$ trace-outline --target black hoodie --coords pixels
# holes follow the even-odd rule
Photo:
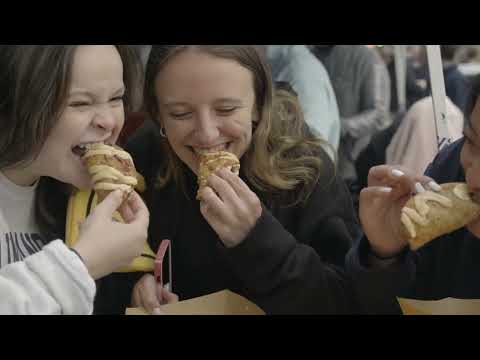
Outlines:
[[[216,234],[202,216],[195,195],[197,188],[195,175],[185,167],[186,194],[172,184],[161,190],[154,190],[155,178],[162,160],[158,132],[148,124],[132,138],[127,148],[134,158],[137,168],[146,178],[148,187],[147,202],[151,212],[150,243],[155,252],[161,240],[171,239],[173,247],[173,290],[184,300],[204,295],[225,289],[229,289],[252,300],[269,314],[334,314],[351,313],[355,311],[351,287],[344,274],[344,259],[359,229],[348,191],[344,183],[336,178],[327,182],[327,174],[332,172],[333,168],[326,169],[326,176],[322,179],[306,205],[286,208],[270,197],[259,194],[263,204],[263,214],[255,227],[242,244],[232,249],[225,248]],[[328,155],[324,154],[324,161],[329,161]]]

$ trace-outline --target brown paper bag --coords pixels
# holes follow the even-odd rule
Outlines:
[[[256,305],[250,302],[244,298],[230,291],[226,290],[210,295],[169,305],[163,306],[162,311],[167,315],[265,315],[265,313]],[[149,315],[145,309],[127,309],[126,315]]]
[[[423,301],[399,298],[398,301],[404,315],[480,315],[480,299],[468,300],[464,300],[451,298],[435,301]]]

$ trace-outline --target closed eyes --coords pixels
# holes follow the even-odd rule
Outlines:
[[[74,101],[69,104],[70,107],[77,108],[87,107],[93,105],[93,103],[92,101],[88,101],[84,100],[86,101]],[[109,100],[110,103],[114,103],[123,102],[125,97],[123,94],[122,96],[118,96],[113,98]]]

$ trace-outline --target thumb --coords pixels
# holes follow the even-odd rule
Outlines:
[[[152,315],[155,316],[163,316],[165,315],[160,308],[157,308],[153,310]]]
[[[123,192],[120,190],[116,190],[108,195],[103,202],[98,205],[94,210],[93,213],[110,218],[112,217],[115,212],[119,209],[124,200],[123,196]]]
[[[360,194],[360,201],[363,202],[370,202],[378,198],[383,198],[387,199],[391,197],[393,190],[391,187],[367,187],[362,190]]]
[[[176,303],[179,302],[179,297],[175,294],[171,292],[167,289],[166,288],[162,288],[161,290],[162,298],[161,302],[163,305]]]
[[[160,285],[162,284],[156,283],[156,292],[157,298],[160,303],[160,304],[164,304],[164,288]]]

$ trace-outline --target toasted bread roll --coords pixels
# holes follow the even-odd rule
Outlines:
[[[126,152],[118,146],[111,146],[100,143],[89,145],[83,157],[89,172],[92,177],[93,187],[101,203],[111,192],[117,190],[122,190],[126,200],[138,183],[137,174],[132,157]]]
[[[449,183],[441,186],[442,190],[438,192],[427,191],[416,195],[410,199],[402,210],[401,219],[404,234],[408,239],[411,249],[415,251],[435,239],[465,226],[480,216],[480,205],[474,202],[471,198],[468,192],[467,185],[463,183]]]
[[[231,171],[237,175],[239,175],[240,167],[240,163],[238,159],[235,155],[224,151],[219,152],[203,154],[200,159],[198,179],[199,192],[208,185],[208,179],[210,175],[221,168],[225,168]]]

